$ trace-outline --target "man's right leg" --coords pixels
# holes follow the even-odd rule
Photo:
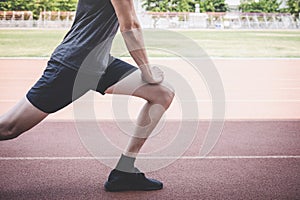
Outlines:
[[[58,62],[50,60],[43,74],[40,78],[21,101],[8,112],[2,116],[0,116],[0,140],[6,140],[14,138],[36,125],[46,117],[49,113],[53,113],[63,108],[82,95],[89,90],[88,85],[89,82],[82,81],[83,84],[73,96],[73,87],[77,75],[77,71],[70,69]],[[91,78],[83,76],[83,80],[88,80]]]
[[[26,97],[24,97],[21,101],[16,104],[13,108],[6,113],[4,115],[0,116],[0,140],[7,140],[12,139],[17,137],[26,131],[30,129],[36,125],[44,119],[48,114],[46,113],[41,111],[35,107],[28,101]]]

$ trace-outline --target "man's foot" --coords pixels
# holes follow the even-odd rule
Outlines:
[[[142,191],[159,190],[163,188],[163,184],[159,181],[152,179],[146,178],[144,174],[140,172],[137,168],[135,168],[136,172],[132,173],[120,171],[115,169],[111,171],[110,176],[109,174],[108,180],[104,185],[106,190],[111,192],[124,191],[129,191],[138,190]]]

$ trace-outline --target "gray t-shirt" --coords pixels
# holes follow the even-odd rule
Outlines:
[[[51,59],[57,61],[70,68],[76,70],[83,70],[87,72],[102,74],[108,65],[115,59],[110,55],[110,51],[113,39],[118,29],[119,25],[115,11],[110,1],[111,0],[79,0],[74,22],[70,30],[65,37],[60,45],[56,48],[51,57]]]

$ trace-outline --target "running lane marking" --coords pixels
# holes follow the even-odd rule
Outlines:
[[[150,159],[154,160],[165,159],[180,159],[185,160],[192,159],[190,160],[203,159],[209,160],[218,159],[299,159],[300,155],[292,155],[288,156],[282,155],[273,155],[268,156],[208,156],[204,157],[198,156],[192,156],[172,157],[164,157],[166,156],[158,157],[138,157],[138,159]],[[0,161],[6,161],[11,160],[15,161],[20,160],[108,160],[119,159],[119,157],[0,157]]]

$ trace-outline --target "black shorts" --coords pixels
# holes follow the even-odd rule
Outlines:
[[[107,68],[104,74],[100,78],[97,74],[84,73],[76,71],[65,66],[58,62],[50,60],[42,76],[36,83],[29,91],[26,96],[29,101],[36,107],[40,110],[46,113],[52,113],[57,111],[63,108],[75,100],[83,95],[90,90],[94,90],[104,95],[107,88],[115,84],[121,79],[126,76],[135,71],[137,68],[125,62],[118,59],[115,59]]]

